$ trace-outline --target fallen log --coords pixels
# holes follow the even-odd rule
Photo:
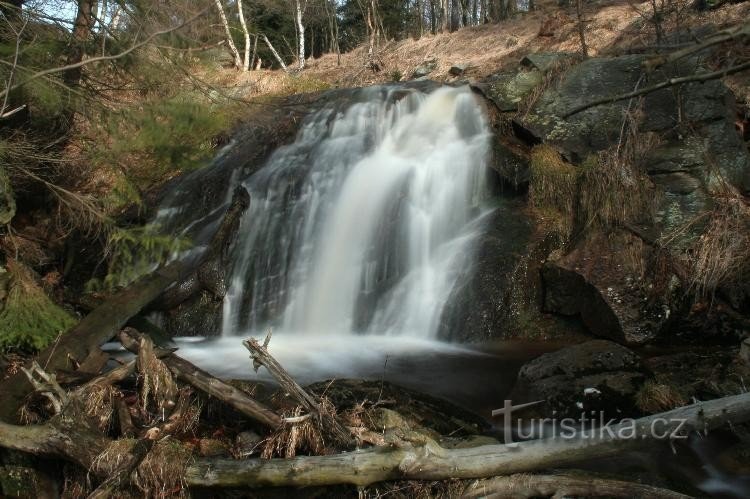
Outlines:
[[[497,477],[470,484],[463,492],[461,498],[466,499],[474,499],[490,497],[505,498],[511,497],[517,499],[543,497],[561,498],[566,497],[602,497],[618,499],[629,499],[635,497],[642,499],[688,499],[692,497],[669,490],[633,482],[595,478],[588,476],[577,476],[564,474],[556,475],[541,475],[517,474],[512,476]]]
[[[243,392],[206,372],[184,359],[167,350],[155,349],[155,353],[173,374],[177,378],[188,383],[207,394],[228,404],[244,415],[271,428],[276,428],[281,425],[282,421],[281,417],[269,408],[256,401]],[[137,353],[142,335],[131,328],[127,328],[118,334],[118,338],[125,348],[133,353]]]
[[[169,286],[178,280],[186,269],[180,262],[175,262],[142,278],[115,295],[84,318],[75,326],[37,356],[35,361],[49,372],[54,373],[57,369],[70,369],[70,359],[86,359],[95,349],[116,335],[125,323],[155,299]],[[0,383],[0,392],[2,399],[0,406],[0,419],[9,422],[15,422],[19,419],[17,413],[27,395],[34,388],[22,372],[9,377]]]
[[[641,446],[646,442],[668,437],[684,435],[691,431],[707,431],[728,423],[734,424],[750,420],[750,392],[739,395],[693,404],[664,413],[635,420],[625,420],[619,424],[610,426],[608,431],[590,430],[577,432],[569,438],[549,438],[506,445],[492,445],[461,449],[444,449],[433,442],[389,448],[372,448],[334,455],[318,456],[303,456],[290,459],[251,460],[205,459],[197,461],[188,468],[186,478],[188,485],[194,487],[266,487],[283,486],[300,487],[345,484],[364,486],[381,481],[404,480],[434,480],[484,478],[565,466],[583,461],[613,456]]]
[[[221,288],[222,275],[221,270],[234,232],[238,226],[241,215],[249,205],[249,193],[239,186],[219,228],[212,239],[207,252],[195,262],[188,264],[176,261],[145,276],[114,295],[98,306],[75,326],[37,356],[35,360],[46,371],[53,374],[58,370],[65,370],[74,367],[70,361],[81,362],[93,355],[100,346],[115,336],[129,320],[155,301],[169,288],[182,299],[186,299],[181,289],[196,290],[185,285],[186,282],[195,282],[205,287],[209,281],[212,287]],[[18,411],[27,395],[32,391],[33,387],[23,373],[19,373],[0,382],[0,421],[18,422]]]

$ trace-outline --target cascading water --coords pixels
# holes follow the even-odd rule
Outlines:
[[[232,335],[273,325],[279,330],[319,334],[365,332],[427,338],[436,336],[442,308],[463,269],[470,263],[472,241],[481,228],[485,165],[490,136],[481,110],[468,88],[442,88],[428,95],[411,89],[381,87],[364,90],[364,99],[342,112],[322,110],[306,121],[293,144],[278,149],[263,168],[245,181],[252,202],[242,221],[223,315],[223,335]]]

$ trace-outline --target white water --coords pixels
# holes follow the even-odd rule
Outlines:
[[[470,264],[472,243],[481,228],[485,165],[490,136],[481,110],[468,89],[443,88],[428,95],[412,90],[376,88],[365,91],[364,101],[352,105],[342,112],[322,110],[304,124],[295,142],[276,151],[262,169],[245,182],[252,202],[243,219],[223,315],[223,335],[233,335],[270,326],[286,331],[331,335],[364,332],[427,338],[435,337],[444,305],[462,271]]]

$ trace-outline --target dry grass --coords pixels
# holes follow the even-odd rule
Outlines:
[[[636,406],[644,412],[650,414],[664,412],[679,407],[684,406],[686,402],[682,395],[672,386],[653,380],[648,380],[641,388],[635,396]]]
[[[750,207],[740,194],[728,189],[725,195],[715,197],[715,207],[710,213],[706,214],[707,222],[705,230],[697,239],[689,252],[691,268],[691,287],[698,298],[711,298],[719,286],[730,287],[747,282],[750,277]]]
[[[115,399],[120,393],[118,389],[108,384],[95,383],[89,387],[79,396],[84,402],[84,409],[86,414],[91,417],[96,425],[102,432],[107,433],[112,424],[115,407],[114,403]]]
[[[184,480],[184,474],[192,459],[192,448],[174,439],[167,437],[155,443],[153,447],[136,469],[131,477],[132,483],[140,491],[140,495],[147,498],[188,497]],[[130,459],[132,451],[138,441],[134,439],[121,439],[112,442],[105,451],[96,458],[92,465],[92,471],[103,476],[108,476],[114,473]]]
[[[300,452],[316,455],[323,454],[326,449],[323,434],[316,418],[310,416],[300,422],[294,423],[285,423],[266,439],[262,443],[261,458],[266,459],[277,457],[293,458]],[[301,406],[284,415],[285,418],[298,418],[303,416],[303,409]]]
[[[158,417],[163,417],[167,411],[171,412],[176,405],[178,389],[170,371],[164,363],[155,356],[153,342],[145,337],[141,342],[138,356],[137,367],[140,378],[140,403],[145,410],[152,409],[156,412]]]
[[[192,449],[178,441],[171,438],[166,438],[157,442],[138,467],[133,477],[133,484],[142,492],[144,497],[159,499],[170,497],[189,497],[184,477],[187,468],[192,460]]]
[[[557,234],[564,240],[568,239],[573,227],[578,178],[578,172],[575,166],[564,161],[558,152],[549,145],[539,145],[532,149],[530,167],[529,197],[531,206],[541,223],[549,232]]]

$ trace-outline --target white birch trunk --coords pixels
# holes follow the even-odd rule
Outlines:
[[[250,67],[250,35],[247,26],[243,11],[242,0],[237,0],[237,4],[239,17],[244,36],[244,52],[243,71],[245,72],[249,71]]]
[[[265,34],[261,34],[262,38],[277,61],[284,71],[289,71],[285,63],[271,43]]]
[[[228,46],[234,58],[234,64],[237,69],[242,69],[242,60],[239,53],[237,48],[233,40],[227,19],[220,0],[215,0],[215,4],[220,15],[221,21],[225,31]]]
[[[296,0],[296,13],[295,17],[298,36],[298,65],[299,69],[304,69],[305,65],[305,28],[303,22],[303,7],[300,0]]]

